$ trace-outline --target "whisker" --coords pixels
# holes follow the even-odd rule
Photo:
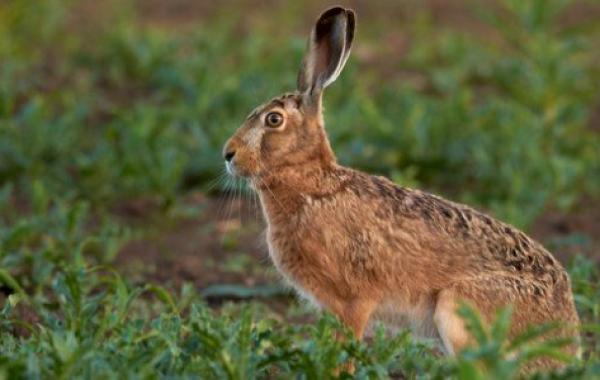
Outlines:
[[[233,205],[233,200],[235,197],[235,178],[230,178],[230,183],[229,181],[230,187],[230,195],[227,200],[227,205],[226,220],[230,220],[231,218],[232,211]]]
[[[229,218],[227,219],[234,219],[235,217],[236,204],[239,198],[239,181],[237,177],[234,177],[233,182],[233,195],[230,206]],[[239,218],[239,213],[238,216]]]
[[[224,182],[227,178],[227,173],[223,171],[215,178],[208,183],[206,188],[203,191],[207,193],[215,188],[220,187],[224,184]]]
[[[231,183],[232,179],[228,176],[226,179],[225,184],[225,190],[224,195],[222,198],[222,202],[219,208],[219,215],[220,219],[226,219],[226,212],[227,206],[228,206],[232,191],[231,188]]]
[[[236,200],[236,205],[241,226],[242,224],[243,226],[243,217],[242,202],[243,204],[242,181],[238,179],[237,183],[238,193],[238,197]]]

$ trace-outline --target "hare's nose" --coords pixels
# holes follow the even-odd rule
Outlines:
[[[224,153],[224,159],[228,162],[230,162],[233,158],[235,155],[235,151],[229,151]]]

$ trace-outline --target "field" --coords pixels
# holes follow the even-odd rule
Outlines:
[[[583,358],[563,357],[556,351],[564,342],[539,343],[535,338],[553,326],[535,326],[527,335],[511,342],[505,337],[511,309],[500,313],[492,328],[484,328],[473,310],[462,310],[478,343],[455,358],[442,357],[432,342],[414,339],[408,331],[388,335],[380,325],[366,342],[335,338],[342,327],[332,315],[315,311],[298,300],[284,285],[269,261],[262,233],[264,224],[256,198],[243,182],[226,177],[220,152],[225,141],[256,105],[295,86],[296,74],[305,46],[305,38],[316,15],[330,4],[317,1],[253,1],[197,2],[185,0],[107,1],[10,0],[0,3],[0,379],[224,378],[233,379],[421,378],[504,379],[516,377],[524,362],[541,355],[554,355],[568,364],[560,373],[531,375],[541,379],[600,379],[600,5],[593,0],[406,1],[338,1],[357,9],[359,31],[348,67],[325,96],[327,128],[340,163],[392,178],[397,184],[421,188],[479,208],[528,232],[556,254],[571,276],[582,326]],[[351,360],[356,368],[353,375],[338,370]]]

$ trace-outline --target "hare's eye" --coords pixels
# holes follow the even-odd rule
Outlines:
[[[270,127],[275,128],[280,126],[283,122],[283,116],[281,113],[277,112],[270,112],[270,113],[266,115],[265,122],[268,127]]]

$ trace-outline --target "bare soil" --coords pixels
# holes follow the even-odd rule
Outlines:
[[[261,237],[263,228],[260,210],[246,201],[224,197],[209,198],[201,194],[191,194],[184,202],[181,211],[190,210],[198,216],[166,215],[158,209],[148,208],[145,212],[138,207],[133,210],[126,207],[119,212],[123,222],[135,227],[138,236],[122,249],[117,262],[154,281],[178,287],[187,282],[192,283],[200,289],[216,284],[228,283],[241,284],[249,287],[273,283],[275,276],[266,269],[268,264],[268,254],[264,241]]]

